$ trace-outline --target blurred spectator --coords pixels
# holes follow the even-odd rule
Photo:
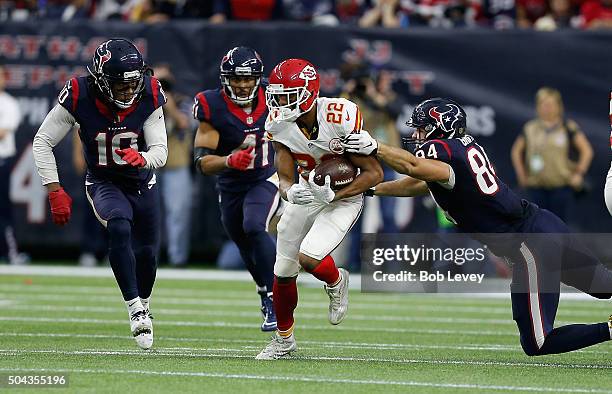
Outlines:
[[[359,21],[359,27],[371,27],[380,26],[388,28],[407,27],[409,23],[408,16],[411,10],[400,5],[400,0],[374,0],[374,4],[373,7],[366,11]]]
[[[584,177],[590,165],[593,154],[592,148],[576,122],[565,118],[562,98],[559,91],[548,87],[542,87],[536,94],[536,107],[537,117],[525,124],[523,131],[517,138],[512,148],[512,160],[516,173],[519,186],[527,189],[530,200],[543,208],[550,210],[565,221],[568,215],[568,211],[573,199],[572,189],[579,190],[584,186]],[[578,157],[575,163],[570,156],[572,148],[576,150]]]
[[[24,255],[19,254],[13,230],[13,212],[12,203],[10,199],[10,179],[16,153],[15,137],[14,135],[20,123],[21,119],[20,109],[17,100],[4,91],[5,85],[5,72],[3,66],[0,64],[0,259],[8,259],[9,263],[14,264],[20,264],[27,261]]]
[[[0,21],[5,21],[9,20],[18,21],[23,21],[35,16],[38,14],[38,4],[37,0],[0,0]]]
[[[80,254],[78,262],[80,266],[89,267],[97,266],[98,261],[104,259],[108,253],[108,243],[106,230],[96,217],[93,210],[89,208],[89,202],[84,188],[80,188],[80,192],[78,196],[82,207],[81,212],[83,211],[81,240],[80,245]],[[82,143],[80,139],[78,129],[73,130],[73,164],[76,174],[82,178],[82,184],[85,184],[86,165]]]
[[[167,100],[164,110],[168,140],[168,158],[165,167],[159,172],[162,198],[164,209],[167,240],[167,253],[170,264],[179,267],[186,265],[190,248],[190,222],[193,182],[190,170],[192,162],[192,142],[194,137],[193,132],[196,126],[187,114],[191,113],[191,100],[179,93],[174,91],[174,77],[168,65],[159,65],[154,68],[155,74],[162,84]]]
[[[213,0],[213,14],[209,20],[212,23],[223,23],[228,20],[249,21],[264,21],[282,18],[282,0]]]
[[[456,27],[462,27],[466,25],[466,16],[470,7],[468,0],[417,0],[413,3],[410,21],[411,25],[449,28]]]
[[[89,0],[48,0],[43,2],[41,1],[38,2],[39,8],[39,17],[49,19],[57,19],[65,22],[66,21],[81,19],[88,19],[92,14],[94,2]]]
[[[550,7],[549,13],[538,19],[534,25],[534,29],[542,31],[551,31],[559,29],[574,27],[576,25],[572,13],[572,5],[570,0],[550,0],[549,9]]]
[[[612,28],[612,0],[588,0],[583,3],[580,10],[581,16],[583,19],[583,27],[587,29],[605,29]]]
[[[372,0],[332,0],[333,8],[333,12],[337,18],[340,23],[344,23],[357,24],[362,15],[364,14],[365,10],[371,7]]]
[[[137,22],[149,23],[151,24],[165,22],[177,15],[177,6],[176,1],[168,0],[143,0],[135,5],[130,14],[130,21]]]
[[[133,10],[142,0],[98,0],[95,5],[95,9],[92,17],[97,20],[128,20]]]
[[[213,1],[209,0],[204,1],[202,0],[186,0],[182,8],[181,16],[185,18],[191,18],[206,19],[210,18],[213,14]]]
[[[515,27],[516,11],[516,5],[514,0],[483,0],[481,5],[476,7],[477,11],[476,16],[476,20],[478,24],[491,27],[497,30],[511,29]]]
[[[534,23],[540,18],[547,14],[548,7],[547,0],[516,0],[516,23],[519,28],[531,28]]]

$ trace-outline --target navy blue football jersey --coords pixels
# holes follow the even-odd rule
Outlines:
[[[245,172],[228,168],[218,174],[217,183],[220,190],[229,191],[243,191],[250,188],[253,183],[267,179],[275,173],[274,162],[274,151],[271,144],[264,138],[265,128],[265,121],[268,115],[268,111],[265,101],[264,87],[260,85],[251,114],[247,113],[227,96],[222,89],[208,90],[199,93],[195,96],[194,111],[194,117],[198,120],[210,123],[219,133],[219,144],[214,153],[220,156],[226,156],[237,150],[243,149],[253,145],[255,157]]]
[[[476,143],[472,135],[459,138],[429,141],[420,146],[415,152],[416,157],[438,160],[448,163],[453,169],[455,176],[455,182],[453,187],[435,182],[428,182],[428,186],[432,196],[450,220],[456,224],[461,231],[472,233],[495,233],[520,232],[527,217],[535,206],[519,197],[503,182],[498,178],[484,149]]]
[[[147,151],[147,145],[144,136],[143,125],[153,111],[165,104],[166,100],[158,80],[152,77],[144,76],[145,87],[140,99],[127,109],[120,110],[104,103],[95,93],[96,86],[88,82],[88,77],[78,77],[70,79],[65,85],[58,98],[58,102],[71,113],[80,126],[79,135],[83,146],[85,158],[87,165],[87,180],[91,182],[110,181],[120,186],[132,188],[138,188],[151,179],[154,173],[152,169],[140,169],[130,166],[115,153],[115,149],[123,149],[131,147],[140,151]]]

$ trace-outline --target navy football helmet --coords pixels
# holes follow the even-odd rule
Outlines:
[[[250,104],[256,95],[259,87],[264,70],[263,63],[258,53],[253,49],[246,47],[235,47],[227,52],[223,58],[220,65],[220,75],[221,83],[227,96],[234,102],[239,105],[246,105]],[[256,77],[256,82],[254,87],[248,95],[243,97],[238,96],[230,85],[230,79],[233,77],[246,77]]]
[[[425,139],[405,139],[404,143],[421,143],[425,141],[436,139],[460,138],[466,134],[466,123],[467,117],[465,112],[461,106],[453,100],[446,98],[433,98],[424,101],[417,105],[413,111],[410,119],[406,124],[407,126],[425,130]]]
[[[105,99],[122,109],[129,108],[134,102],[138,100],[144,88],[144,75],[149,70],[145,63],[141,54],[133,43],[124,39],[111,39],[99,45],[94,54],[91,67],[86,67],[93,78],[95,84]],[[128,89],[129,96],[120,98],[114,88],[122,84],[130,84],[132,89]]]

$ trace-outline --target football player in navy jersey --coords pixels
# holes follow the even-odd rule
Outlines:
[[[451,100],[436,98],[422,102],[414,110],[408,125],[416,129],[415,153],[382,144],[364,132],[347,136],[344,143],[346,151],[368,155],[374,154],[397,171],[410,176],[394,181],[381,183],[375,187],[374,194],[384,196],[414,196],[429,192],[450,220],[461,230],[486,243],[495,254],[505,257],[512,263],[513,275],[511,290],[513,317],[519,328],[521,345],[526,354],[532,356],[567,352],[610,340],[612,335],[612,315],[607,323],[568,325],[554,328],[554,324],[559,298],[560,281],[598,298],[609,299],[612,295],[612,274],[588,250],[569,234],[569,228],[554,214],[518,197],[509,187],[498,178],[484,149],[470,136],[466,134],[466,114],[459,104]]]
[[[235,47],[227,52],[221,61],[220,70],[221,88],[198,93],[195,97],[194,116],[200,123],[194,142],[194,163],[198,171],[205,175],[217,175],[217,186],[223,224],[229,237],[237,244],[244,262],[257,285],[257,291],[261,298],[261,309],[263,316],[262,331],[276,331],[277,324],[272,302],[273,270],[275,259],[275,243],[267,231],[269,223],[279,207],[278,178],[274,165],[274,150],[264,136],[264,126],[268,113],[262,81],[263,65],[259,53],[248,47]]]
[[[107,229],[109,236],[109,260],[129,313],[131,331],[138,345],[145,350],[153,344],[153,331],[149,304],[156,273],[156,262],[160,228],[160,205],[154,169],[164,166],[168,155],[166,133],[162,106],[166,101],[160,82],[153,78],[139,51],[130,41],[122,39],[110,39],[99,46],[94,54],[89,76],[70,79],[60,93],[57,105],[49,112],[34,138],[33,145],[34,159],[43,183],[48,189],[53,222],[63,227],[70,220],[72,199],[62,187],[58,175],[53,149],[77,123],[87,165],[85,187],[88,200],[97,218]]]

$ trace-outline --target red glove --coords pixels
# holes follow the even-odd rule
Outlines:
[[[72,200],[70,196],[61,188],[55,191],[49,192],[48,196],[51,208],[52,218],[54,223],[60,226],[67,224],[70,218],[71,214],[71,210]]]
[[[233,153],[227,157],[226,162],[227,167],[242,171],[246,170],[255,156],[251,153],[254,149],[254,145],[250,147]]]
[[[132,167],[143,167],[146,165],[146,161],[142,155],[139,152],[132,148],[127,148],[125,149],[116,149],[115,152],[125,161]]]

